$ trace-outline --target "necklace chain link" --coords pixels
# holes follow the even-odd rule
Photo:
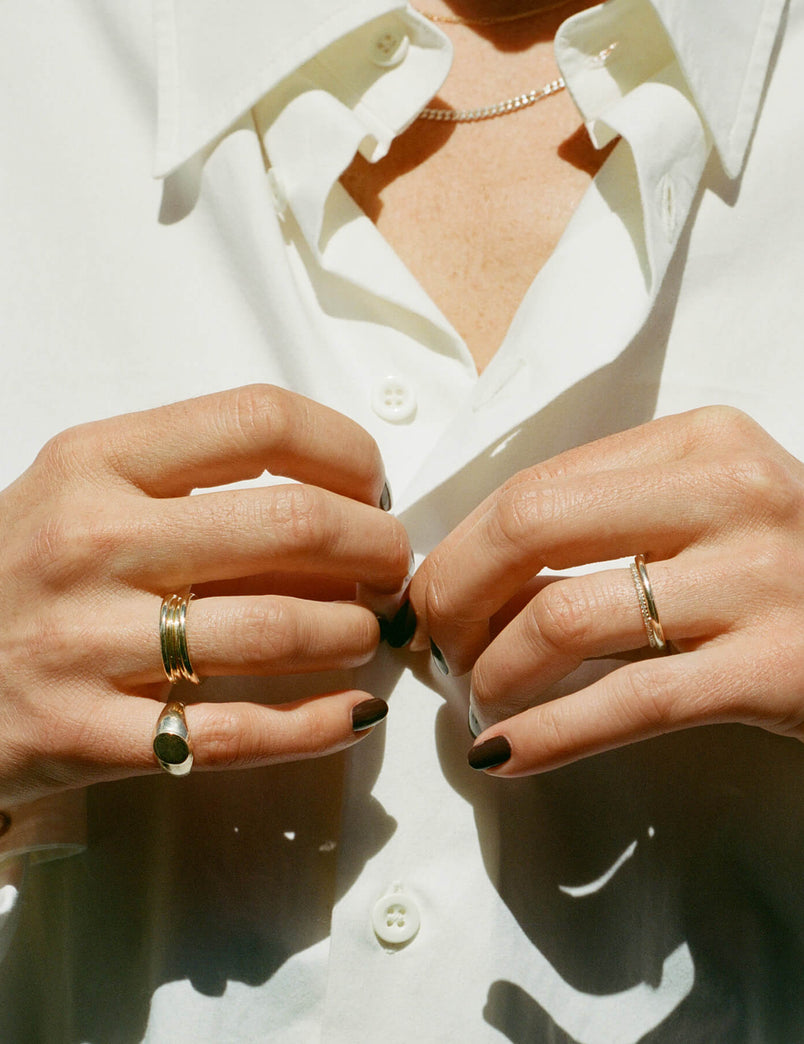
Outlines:
[[[455,110],[443,107],[431,107],[423,109],[417,119],[446,122],[477,122],[513,113],[529,107],[547,97],[564,89],[566,85],[563,78],[559,77],[544,86],[499,102],[490,106],[464,110]]]

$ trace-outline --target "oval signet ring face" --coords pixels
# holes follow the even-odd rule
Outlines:
[[[180,776],[188,774],[193,766],[193,752],[184,711],[184,705],[177,701],[170,701],[164,707],[157,721],[153,742],[153,750],[160,767],[169,774]]]

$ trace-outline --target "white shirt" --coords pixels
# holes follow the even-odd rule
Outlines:
[[[804,214],[797,203],[804,159],[799,96],[804,3],[775,0],[614,0],[565,22],[555,42],[560,66],[596,144],[622,136],[523,302],[502,346],[480,379],[464,343],[337,181],[357,148],[376,160],[437,90],[449,67],[449,46],[434,26],[397,2],[156,0],[153,21],[144,6],[8,1],[0,7],[2,277],[4,480],[18,476],[49,436],[71,424],[260,380],[293,388],[353,416],[379,441],[400,515],[421,558],[484,496],[517,470],[567,447],[663,414],[718,401],[741,407],[802,458]],[[75,795],[17,811],[1,844],[5,959],[0,977],[0,1040],[349,1042],[574,1040],[582,1042],[802,1040],[804,753],[796,742],[731,726],[663,738],[531,780],[495,781],[467,768],[466,681],[437,677],[425,658],[382,648],[373,663],[348,678],[207,680],[204,697],[265,699],[352,683],[392,702],[387,724],[346,755],[252,772],[129,780],[89,791],[87,847],[78,855],[33,866],[34,859],[71,852],[83,842]],[[418,933],[401,947],[381,939],[419,921]]]

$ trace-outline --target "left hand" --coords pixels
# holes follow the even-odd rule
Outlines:
[[[709,407],[647,424],[569,451],[514,476],[488,498],[429,555],[411,583],[411,601],[419,622],[412,648],[424,648],[431,637],[454,675],[472,671],[472,709],[482,729],[469,760],[502,776],[518,776],[558,767],[584,756],[688,726],[741,721],[804,740],[804,467],[743,413],[727,407]],[[644,553],[661,625],[675,655],[655,655],[627,663],[582,690],[550,700],[548,689],[590,658],[616,656],[648,645],[631,570],[619,567],[550,581],[536,576],[543,568],[562,569]]]

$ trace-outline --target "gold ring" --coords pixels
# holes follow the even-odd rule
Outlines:
[[[193,766],[193,751],[184,711],[184,704],[177,701],[169,701],[162,710],[156,724],[153,741],[153,750],[160,767],[167,773],[177,776],[187,775]]]
[[[646,633],[650,647],[659,651],[667,651],[667,643],[657,610],[648,574],[644,555],[638,553],[630,565],[630,569],[637,595]]]
[[[166,677],[172,684],[184,678],[195,684],[199,684],[200,680],[192,667],[187,646],[186,625],[187,607],[194,596],[174,594],[163,599],[160,614],[160,642],[163,667]]]

